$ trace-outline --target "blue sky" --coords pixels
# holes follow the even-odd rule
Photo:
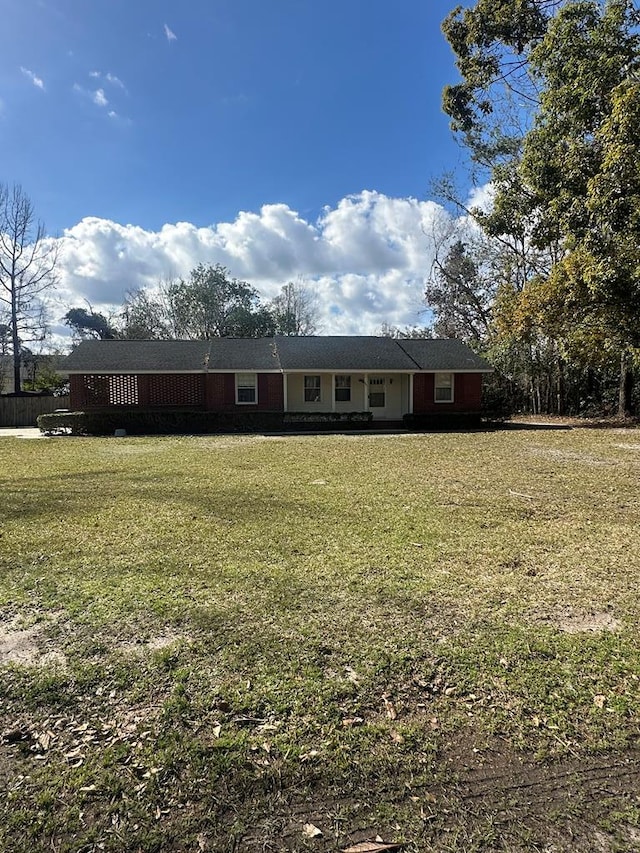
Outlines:
[[[125,290],[171,275],[185,275],[199,260],[226,263],[233,275],[253,281],[268,299],[285,281],[299,277],[315,288],[327,318],[343,318],[332,331],[372,331],[377,322],[415,322],[420,294],[419,267],[430,259],[413,257],[436,208],[428,202],[430,181],[446,170],[463,171],[464,156],[452,137],[440,105],[442,86],[457,79],[452,55],[440,31],[440,22],[455,4],[446,0],[185,0],[0,0],[4,35],[0,66],[0,145],[3,181],[23,183],[50,232],[65,238],[59,304],[86,298],[99,305],[117,305]],[[413,292],[412,300],[393,297],[402,282]]]

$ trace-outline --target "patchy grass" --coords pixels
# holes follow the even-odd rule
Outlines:
[[[0,779],[9,793],[0,810],[0,847],[11,851],[332,850],[377,836],[406,842],[408,850],[631,850],[640,835],[636,753],[640,724],[637,572],[640,549],[640,440],[636,431],[616,429],[387,436],[219,437],[21,440],[4,438],[0,546],[0,728]],[[305,823],[318,827],[323,835],[304,834]]]

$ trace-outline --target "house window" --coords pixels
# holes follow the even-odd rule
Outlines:
[[[321,402],[321,377],[317,374],[312,376],[304,376],[304,401],[314,403]]]
[[[257,402],[257,377],[255,373],[240,373],[236,375],[236,402],[239,404],[253,404]]]
[[[351,375],[335,375],[335,402],[349,402],[351,399]]]
[[[453,394],[454,386],[452,373],[436,373],[434,385],[435,387],[434,398],[435,402],[453,402]]]

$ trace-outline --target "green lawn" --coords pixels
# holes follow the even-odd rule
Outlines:
[[[630,850],[640,837],[637,758],[640,729],[640,665],[638,579],[640,564],[640,431],[575,429],[564,431],[511,430],[472,434],[253,437],[223,436],[167,438],[0,440],[0,572],[0,782],[10,793],[0,805],[0,851],[234,851],[334,850],[377,837],[406,843],[408,851]]]

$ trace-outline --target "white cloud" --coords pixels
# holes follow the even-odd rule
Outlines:
[[[490,211],[493,206],[495,198],[495,187],[491,182],[477,187],[472,188],[469,197],[468,205],[469,209],[478,209],[484,212]]]
[[[174,32],[170,29],[166,23],[164,25],[164,32],[166,37],[169,42],[177,40],[177,37]]]
[[[96,105],[103,107],[107,106],[109,102],[106,97],[103,89],[99,88],[93,94],[93,100]]]
[[[89,77],[96,79],[104,79],[108,83],[126,92],[127,92],[126,86],[120,78],[110,72],[104,74],[98,70],[89,71]]]
[[[115,86],[122,89],[124,91],[126,91],[126,87],[124,83],[117,76],[112,74],[108,72],[105,76],[105,80]]]
[[[373,334],[385,322],[400,326],[418,324],[422,321],[424,280],[433,260],[433,239],[429,236],[447,214],[436,203],[408,198],[392,198],[375,192],[367,191],[343,199],[333,208],[326,208],[318,220],[309,222],[285,204],[264,205],[259,212],[240,212],[234,220],[204,228],[185,222],[164,225],[158,232],[89,216],[64,232],[60,269],[61,281],[59,296],[65,306],[80,304],[87,298],[92,305],[108,311],[120,305],[128,289],[156,285],[161,279],[186,275],[199,263],[220,263],[228,268],[231,275],[254,284],[266,301],[276,295],[282,285],[301,276],[308,287],[316,291],[322,331],[326,334]]]
[[[43,91],[45,90],[45,86],[43,80],[30,70],[22,66],[19,68],[23,75],[27,77],[35,87]]]

